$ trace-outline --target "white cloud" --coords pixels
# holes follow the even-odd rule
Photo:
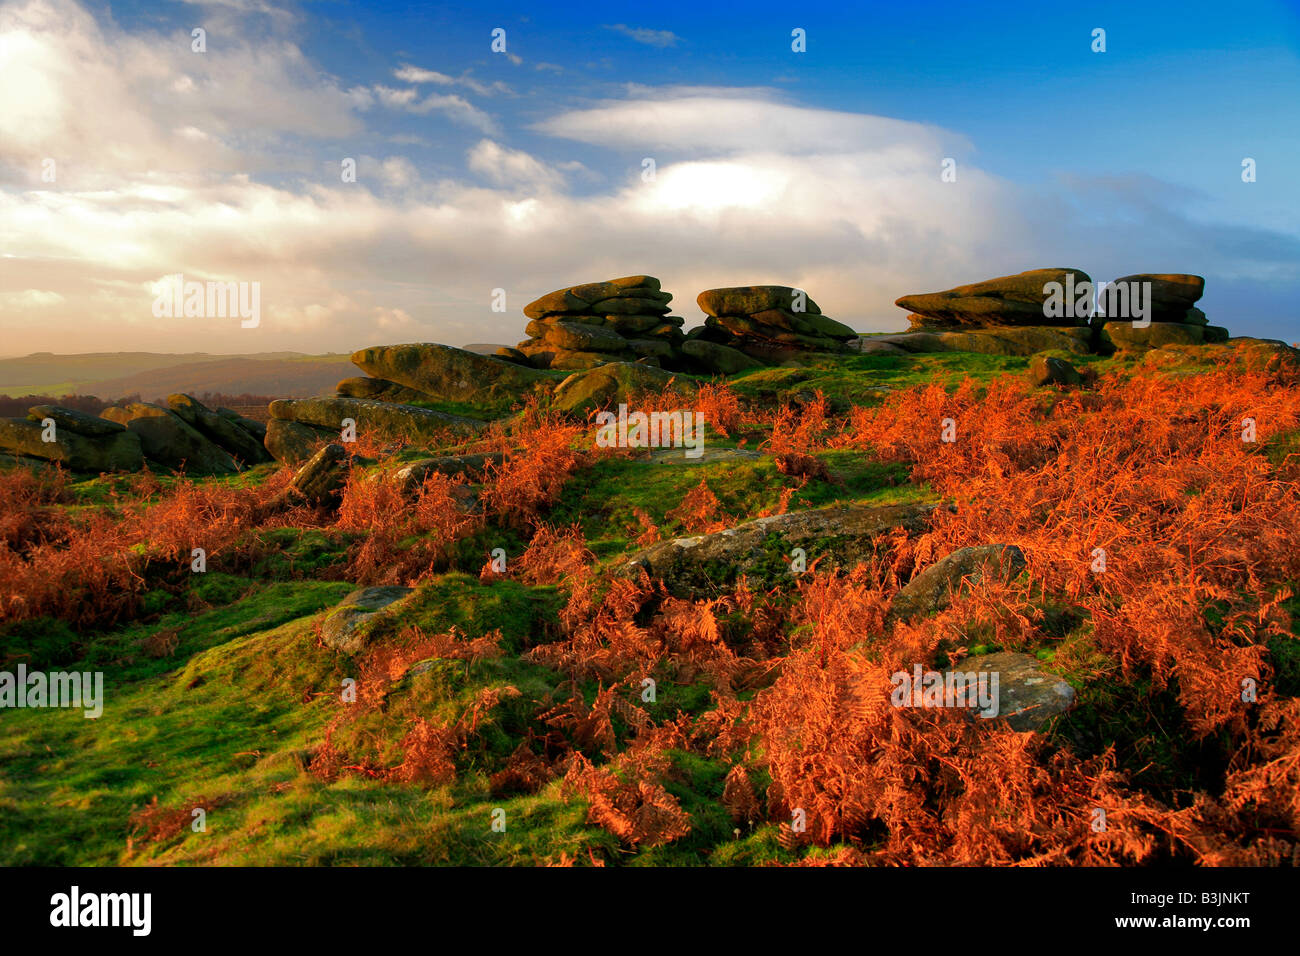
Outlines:
[[[455,79],[449,75],[436,71],[416,67],[405,63],[394,72],[394,76],[401,81],[414,84],[429,83],[440,85],[451,85],[455,83]]]
[[[527,186],[550,189],[563,185],[564,177],[556,170],[549,167],[524,151],[509,149],[485,138],[469,150],[467,156],[468,168],[500,186]]]
[[[629,87],[622,98],[557,113],[535,127],[551,139],[526,151],[503,145],[493,119],[456,94],[379,86],[341,87],[282,37],[248,39],[219,70],[189,53],[185,35],[120,34],[64,0],[30,0],[0,8],[0,69],[15,94],[0,112],[0,170],[29,170],[0,188],[0,288],[4,293],[6,350],[58,350],[62,341],[87,349],[344,351],[385,341],[516,342],[523,336],[525,302],[560,286],[645,271],[660,277],[691,325],[701,319],[693,297],[708,286],[776,282],[806,287],[827,313],[860,328],[901,328],[906,316],[891,303],[897,296],[1044,265],[1078,265],[1103,278],[1148,268],[1144,256],[1157,247],[1173,266],[1200,272],[1208,261],[1229,276],[1295,278],[1294,267],[1266,253],[1278,247],[1272,234],[1195,222],[1182,210],[1188,199],[1129,181],[1053,183],[1030,189],[979,169],[966,138],[930,125],[801,105],[769,90]],[[302,146],[364,131],[358,112],[379,106],[415,115],[438,113],[484,133],[458,169],[421,166],[405,155],[359,156],[359,182],[347,185],[318,171],[339,159]],[[235,322],[154,319],[147,281],[178,271],[192,277],[261,282],[263,319],[254,339]],[[41,184],[32,172],[46,155],[80,159],[61,163],[58,184]],[[958,183],[940,182],[940,160],[959,158]],[[375,135],[376,142],[403,143],[421,139],[406,130]],[[509,313],[491,311],[494,288],[507,289]],[[266,176],[295,158],[302,178]],[[645,155],[657,159],[653,182],[640,179]],[[1070,204],[1082,194],[1087,215]]]
[[[0,304],[6,308],[19,309],[43,309],[61,304],[65,301],[64,297],[52,291],[33,289],[27,289],[22,291],[0,293]]]
[[[638,43],[655,47],[664,48],[674,46],[682,39],[670,31],[631,27],[624,24],[605,25],[607,29],[623,34]]]

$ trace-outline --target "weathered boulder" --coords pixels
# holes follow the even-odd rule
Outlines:
[[[83,435],[92,437],[113,435],[125,431],[125,426],[81,411],[57,405],[46,404],[29,407],[28,420],[39,423],[48,418],[56,422],[56,431],[64,429]]]
[[[320,448],[322,444],[338,440],[341,433],[337,430],[330,430],[286,420],[272,419],[267,424],[265,447],[275,460],[292,465],[298,465],[310,459]]]
[[[954,330],[914,331],[894,334],[863,336],[856,340],[854,347],[865,352],[898,352],[923,353],[959,351],[1008,356],[1026,356],[1045,351],[1062,351],[1083,355],[1092,353],[1093,330],[1087,326],[989,326],[989,327]]]
[[[1150,284],[1150,320],[1154,322],[1188,322],[1192,324],[1205,324],[1205,314],[1197,308],[1195,317],[1187,315],[1203,294],[1205,280],[1202,276],[1183,274],[1135,274],[1116,279],[1104,290],[1099,298],[1102,311],[1108,315],[1117,315],[1131,320],[1134,315],[1130,312],[1126,317],[1118,307],[1133,284]],[[1111,287],[1126,287],[1122,296]]]
[[[1082,383],[1082,377],[1077,368],[1069,362],[1058,357],[1039,354],[1032,357],[1029,365],[1028,374],[1031,384],[1039,387],[1050,386],[1059,386],[1066,387],[1077,386]]]
[[[404,492],[411,493],[422,484],[427,476],[436,473],[452,477],[463,476],[472,483],[482,481],[486,469],[489,464],[500,464],[504,457],[501,453],[467,455],[434,457],[418,460],[405,465],[396,471],[396,476]]]
[[[661,293],[660,282],[657,278],[645,275],[636,275],[599,282],[581,284],[547,294],[524,307],[524,314],[530,318],[540,318],[546,315],[568,312],[588,312],[596,303],[619,297],[649,299],[662,306],[672,299],[670,294]]]
[[[1139,351],[1171,345],[1200,345],[1205,339],[1205,327],[1180,323],[1153,323],[1146,327],[1136,326],[1132,322],[1110,321],[1102,326],[1101,339],[1121,351]]]
[[[597,352],[620,352],[629,348],[623,336],[612,330],[598,326],[569,322],[562,320],[534,329],[538,323],[535,319],[530,325],[528,331],[558,349],[574,351]]]
[[[183,470],[189,474],[225,474],[240,470],[231,455],[169,409],[152,403],[132,403],[123,407],[115,406],[101,411],[101,417],[125,425],[128,430],[138,435],[143,454],[151,460],[172,469]]]
[[[336,608],[329,612],[321,624],[321,636],[326,645],[342,653],[354,653],[362,649],[368,642],[372,628],[382,620],[395,615],[400,609],[404,600],[414,593],[412,588],[393,586],[360,588],[345,597]]]
[[[322,448],[300,468],[291,483],[290,488],[293,493],[311,505],[322,506],[336,503],[350,474],[351,459],[342,445],[333,443]]]
[[[0,419],[0,451],[18,459],[33,458],[48,462],[55,462],[72,471],[92,473],[132,471],[139,470],[144,464],[139,436],[124,429],[109,434],[87,435],[59,425],[55,418],[54,442],[43,441],[45,430],[40,423],[18,418]]]
[[[1069,683],[1043,670],[1039,661],[1027,653],[1001,652],[992,654],[968,657],[950,670],[966,674],[998,674],[998,709],[996,717],[973,718],[1005,721],[1012,729],[1022,732],[1042,730],[1051,719],[1067,711],[1074,704],[1075,692]]]
[[[681,346],[681,353],[691,361],[699,371],[708,374],[732,375],[752,369],[765,367],[762,362],[732,347],[696,338],[686,341]]]
[[[711,316],[734,315],[752,315],[771,310],[783,310],[808,314],[821,314],[821,309],[806,292],[790,287],[775,285],[721,288],[705,290],[697,295],[697,304],[704,313]]]
[[[360,350],[351,356],[352,362],[371,376],[402,385],[439,400],[475,402],[511,395],[521,397],[547,386],[549,379],[534,369],[528,369],[492,356],[486,356],[439,344],[419,343],[373,347]]]
[[[344,419],[354,420],[358,436],[368,434],[386,441],[406,441],[415,445],[444,442],[449,435],[473,434],[485,427],[485,423],[475,419],[408,405],[340,397],[278,400],[269,405],[271,418],[291,421],[333,431],[336,440],[344,426]]]
[[[249,433],[259,442],[264,442],[267,428],[266,423],[243,416],[229,408],[219,407],[214,411],[224,418],[232,422]]]
[[[261,442],[237,423],[209,409],[191,396],[179,393],[168,396],[168,407],[180,418],[239,461],[248,466],[270,460],[270,456]]]
[[[502,346],[494,353],[497,357],[510,362],[528,367],[532,366],[526,354],[516,348],[507,346]]]
[[[994,575],[1011,581],[1024,570],[1026,563],[1022,551],[1014,545],[993,544],[960,548],[916,574],[894,597],[888,619],[906,621],[935,614],[951,605],[953,598],[960,590],[963,582],[978,584],[987,575]]]
[[[1066,326],[1087,324],[1088,315],[1076,315],[1076,302],[1066,301],[1065,314],[1059,317],[1050,316],[1046,305],[1049,298],[1048,283],[1058,283],[1064,291],[1092,281],[1083,270],[1067,268],[1050,268],[1033,270],[956,287],[941,292],[906,295],[895,301],[897,305],[920,317],[926,328],[998,326]]]
[[[755,358],[759,358],[748,345],[775,346],[804,351],[841,351],[857,334],[847,326],[822,314],[820,308],[801,290],[783,286],[754,286],[704,290],[697,298],[697,303],[706,314],[705,331],[696,341],[710,341],[740,349]]]
[[[789,575],[788,556],[793,547],[804,547],[809,563],[820,558],[819,568],[852,567],[870,555],[877,540],[898,527],[913,535],[928,527],[930,517],[939,506],[935,504],[882,505],[839,505],[761,518],[718,532],[660,542],[634,556],[618,570],[623,574],[636,574],[644,570],[651,578],[662,579],[671,594],[682,596],[725,588],[743,572],[756,580],[776,569],[783,577]]]
[[[27,456],[0,453],[0,469],[26,468],[40,472],[46,472],[54,469],[55,465],[50,461]]]
[[[610,408],[628,400],[629,396],[638,391],[663,391],[670,388],[686,396],[688,392],[672,373],[649,366],[629,363],[614,363],[597,367],[585,372],[572,375],[557,386],[553,395],[552,408],[569,415],[584,419],[592,409]]]
[[[383,379],[359,376],[341,380],[336,387],[336,392],[339,397],[346,397],[406,404],[417,402],[437,402],[436,398],[418,390]]]

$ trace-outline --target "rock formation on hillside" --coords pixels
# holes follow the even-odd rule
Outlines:
[[[942,292],[905,295],[896,300],[896,304],[912,313],[910,317],[913,330],[961,329],[1015,326],[1085,326],[1091,311],[1091,296],[1086,310],[1079,316],[1074,295],[1064,295],[1064,309],[1054,316],[1048,306],[1050,295],[1046,288],[1052,283],[1057,283],[1065,294],[1092,282],[1086,272],[1063,267],[1033,270],[956,287]]]
[[[1165,346],[1227,342],[1228,329],[1208,325],[1205,314],[1193,305],[1203,293],[1204,278],[1185,274],[1133,274],[1106,284],[1097,294],[1102,312],[1094,315],[1092,281],[1081,269],[1040,269],[965,285],[942,292],[908,295],[897,299],[896,304],[910,311],[911,329],[905,333],[863,336],[857,343],[863,352],[886,353],[964,351],[1004,355],[1031,355],[1046,351],[1062,351],[1080,355],[1143,350]],[[1055,282],[1060,292],[1052,293],[1050,284]]]
[[[707,317],[702,330],[692,330],[691,338],[723,346],[765,362],[776,364],[796,353],[812,351],[841,352],[857,334],[847,326],[822,314],[820,307],[803,291],[790,287],[773,285],[711,289],[698,294],[697,303]]]
[[[269,459],[262,443],[264,433],[258,424],[228,411],[214,412],[187,394],[170,395],[167,407],[148,402],[106,408],[98,417],[56,405],[33,405],[26,419],[0,419],[0,451],[23,462],[59,464],[72,471],[87,473],[137,471],[147,463],[156,469],[183,470],[190,475],[231,473]]]
[[[1100,312],[1092,321],[1099,334],[1098,347],[1103,350],[1140,351],[1172,345],[1195,345],[1227,342],[1230,334],[1226,328],[1209,325],[1205,312],[1194,306],[1204,291],[1204,277],[1185,274],[1134,274],[1117,279],[1107,285],[1099,297]],[[1148,311],[1145,322],[1135,323],[1132,316],[1138,306]],[[1149,300],[1144,290],[1149,289]]]
[[[651,276],[637,275],[567,287],[550,293],[525,306],[524,313],[530,320],[525,331],[531,338],[519,343],[518,350],[501,350],[508,359],[513,351],[523,354],[536,368],[561,369],[584,369],[614,361],[654,360],[665,365],[673,364],[683,338],[683,317],[669,315],[672,295],[661,290],[659,279]]]

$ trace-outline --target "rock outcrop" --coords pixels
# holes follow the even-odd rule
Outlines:
[[[416,343],[365,348],[353,354],[351,361],[378,382],[372,385],[364,384],[365,380],[347,379],[340,383],[341,396],[390,401],[400,397],[405,400],[452,401],[475,403],[498,401],[503,398],[522,397],[537,389],[544,389],[549,383],[548,377],[538,372],[498,358],[434,343]],[[410,393],[392,391],[393,386],[408,388]]]
[[[1204,292],[1204,277],[1187,274],[1134,274],[1114,280],[1103,289],[1099,297],[1100,313],[1092,320],[1099,333],[1098,347],[1102,351],[1140,352],[1169,346],[1225,343],[1229,338],[1228,329],[1210,325],[1204,312],[1194,306]]]
[[[1061,351],[1081,355],[1093,354],[1093,330],[1086,326],[1063,327],[1009,326],[994,326],[957,330],[912,331],[894,334],[861,336],[851,346],[864,353],[889,354],[947,352],[956,351],[1009,356],[1028,356],[1044,351]]]
[[[145,458],[171,469],[183,470],[188,474],[230,474],[240,470],[232,454],[202,433],[169,408],[151,403],[140,402],[106,408],[99,417],[124,426],[138,436]],[[211,413],[200,405],[204,412]]]
[[[354,423],[357,436],[368,435],[384,441],[417,445],[439,444],[454,436],[474,434],[486,426],[479,420],[409,405],[340,397],[279,400],[269,404],[272,420],[268,426],[266,447],[278,460],[294,463],[300,462],[314,454],[321,440],[338,441],[349,418]]]
[[[805,510],[756,519],[716,533],[663,541],[637,554],[621,567],[621,573],[634,574],[644,571],[652,578],[662,579],[670,592],[678,596],[713,592],[728,585],[743,572],[757,581],[774,568],[783,576],[789,576],[788,555],[793,547],[805,547],[809,563],[820,558],[819,568],[828,569],[836,565],[851,567],[868,557],[877,539],[899,527],[913,535],[928,527],[930,517],[940,504],[918,504],[878,506],[857,504]]]
[[[663,392],[670,389],[680,392],[685,398],[688,394],[684,386],[677,382],[673,374],[658,368],[630,363],[612,363],[571,375],[557,386],[553,395],[552,408],[577,418],[584,418],[594,409],[613,408],[638,392]]]
[[[896,305],[909,311],[913,328],[934,329],[980,328],[1002,326],[1069,326],[1086,325],[1091,314],[1091,296],[1081,316],[1077,307],[1077,298],[1066,294],[1091,281],[1087,273],[1073,268],[1046,268],[985,280],[939,292],[906,295],[896,300]],[[1064,308],[1054,316],[1049,305],[1050,294],[1049,287],[1054,282],[1061,287]]]
[[[139,436],[120,425],[75,410],[53,405],[41,405],[30,408],[28,419],[14,418],[0,419],[0,451],[13,458],[15,464],[56,463],[71,471],[91,473],[133,471],[142,467],[143,457]],[[53,422],[53,429],[48,429],[44,422]]]
[[[773,285],[711,289],[698,294],[697,303],[706,316],[703,330],[693,330],[692,338],[725,346],[768,362],[787,350],[839,352],[858,335],[851,328],[822,314],[820,307],[803,291],[790,287]]]
[[[683,317],[669,315],[672,295],[661,290],[659,279],[651,276],[637,275],[573,286],[550,293],[525,306],[524,313],[530,320],[525,331],[531,338],[519,343],[518,349],[499,349],[502,359],[515,360],[515,352],[524,355],[537,368],[572,370],[592,368],[610,362],[628,362],[645,359],[673,365],[678,346],[683,340]]]
[[[265,429],[254,422],[231,413],[227,416],[209,409],[192,396],[183,393],[170,395],[167,400],[168,406],[178,417],[245,466],[256,464],[271,460],[258,433],[264,436]]]

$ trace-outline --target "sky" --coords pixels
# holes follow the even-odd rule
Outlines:
[[[1300,340],[1300,4],[1291,2],[1217,3],[804,3],[469,4],[235,1],[134,3],[0,1],[0,355],[101,351],[338,353],[392,342],[515,343],[525,338],[523,305],[554,288],[637,273],[658,276],[688,328],[703,321],[694,296],[709,287],[772,283],[804,288],[826,313],[861,331],[901,331],[908,323],[895,298],[1040,267],[1080,267],[1098,281],[1141,272],[1188,272],[1206,276],[1205,313],[1237,334]],[[188,281],[257,284],[261,316],[254,327],[236,317],[154,315],[159,281],[179,273]]]

